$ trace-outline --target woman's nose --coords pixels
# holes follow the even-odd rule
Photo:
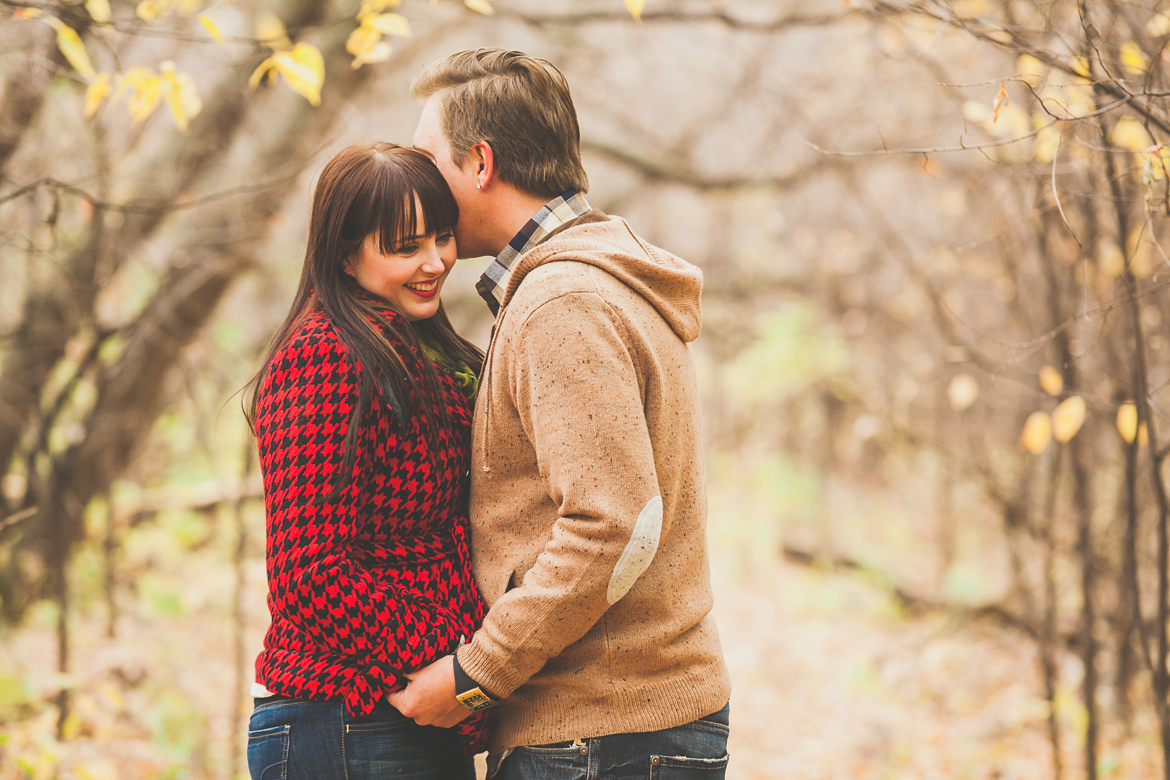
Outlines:
[[[435,274],[439,274],[443,272],[444,266],[438,247],[433,242],[431,245],[425,248],[425,259],[422,267],[425,272]]]

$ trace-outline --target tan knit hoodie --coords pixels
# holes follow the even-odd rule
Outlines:
[[[624,220],[593,211],[563,226],[517,260],[487,355],[474,418],[471,484],[472,549],[477,580],[491,608],[483,626],[459,652],[460,665],[487,691],[507,699],[499,706],[491,751],[618,733],[650,731],[677,726],[716,711],[729,700],[730,686],[714,623],[705,527],[706,513],[699,399],[688,346],[699,334],[701,274],[697,268],[637,238]]]

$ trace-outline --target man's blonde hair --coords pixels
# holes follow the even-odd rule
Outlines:
[[[462,165],[471,147],[479,141],[487,141],[493,150],[496,173],[501,179],[530,194],[551,198],[569,191],[584,192],[588,189],[587,177],[580,159],[580,131],[567,80],[550,62],[516,51],[493,48],[484,48],[456,53],[425,68],[411,84],[412,97],[421,101],[441,92],[441,121],[456,165]]]

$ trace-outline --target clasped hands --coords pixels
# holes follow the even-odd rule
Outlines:
[[[406,675],[409,682],[404,689],[386,695],[387,701],[400,712],[420,725],[448,728],[457,724],[470,715],[470,711],[461,705],[456,698],[453,656],[447,655],[427,666]]]

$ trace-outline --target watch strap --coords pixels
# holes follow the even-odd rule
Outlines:
[[[473,712],[478,712],[494,706],[500,702],[494,696],[484,689],[464,671],[459,662],[457,654],[453,654],[453,669],[455,680],[456,698],[462,706]]]

